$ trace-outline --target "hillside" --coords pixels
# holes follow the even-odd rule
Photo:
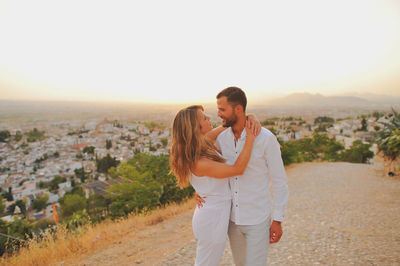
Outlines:
[[[287,213],[287,218],[284,224],[284,234],[281,242],[270,247],[269,262],[273,265],[309,265],[314,263],[343,265],[355,263],[364,264],[393,264],[400,263],[400,248],[398,244],[400,240],[400,180],[384,176],[381,171],[381,164],[372,165],[343,163],[307,163],[288,168],[290,196]],[[177,217],[147,229],[136,236],[128,235],[105,250],[101,250],[90,256],[83,257],[70,265],[130,265],[141,262],[145,265],[193,265],[196,244],[193,238],[191,227],[192,210]],[[227,245],[222,265],[232,265],[229,245]]]
[[[288,167],[287,171],[289,182],[290,195],[286,218],[283,227],[284,233],[280,242],[270,246],[269,265],[309,265],[317,263],[321,264],[338,265],[358,264],[391,265],[400,263],[400,215],[400,179],[396,177],[388,177],[383,174],[381,163],[375,161],[374,165],[343,163],[305,163]],[[191,222],[195,202],[192,200],[180,206],[171,206],[162,210],[158,210],[147,216],[136,217],[100,224],[80,236],[69,238],[52,243],[45,249],[35,246],[33,252],[25,251],[21,255],[6,261],[0,261],[1,265],[88,265],[193,265],[196,243],[193,237]],[[232,257],[228,243],[221,265],[232,265]]]

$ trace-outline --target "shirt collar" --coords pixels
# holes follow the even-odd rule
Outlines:
[[[244,127],[243,130],[239,139],[237,140],[245,140],[247,136],[247,133]],[[233,138],[235,138],[235,137],[232,127],[230,127],[230,132]]]

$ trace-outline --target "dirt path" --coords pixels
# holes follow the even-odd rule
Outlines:
[[[288,169],[290,195],[286,219],[283,225],[284,234],[280,242],[270,246],[269,265],[400,265],[400,179],[383,176],[379,165],[352,164],[346,163],[307,163]],[[151,227],[133,236],[128,235],[108,249],[100,251],[80,261],[79,265],[130,265],[134,264],[151,265],[193,265],[196,244],[192,232],[191,223],[192,211]],[[221,265],[232,265],[231,253],[228,244]]]

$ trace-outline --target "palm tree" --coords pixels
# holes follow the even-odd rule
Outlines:
[[[378,134],[378,149],[383,152],[384,156],[388,159],[390,164],[389,169],[391,169],[392,164],[400,155],[400,114],[398,113],[392,108],[393,114],[389,118],[389,122],[380,122],[385,127]]]

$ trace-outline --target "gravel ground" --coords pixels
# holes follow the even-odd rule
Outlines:
[[[379,164],[372,165],[343,163],[308,163],[299,165],[288,170],[290,196],[288,204],[286,219],[283,224],[283,235],[281,241],[270,246],[268,265],[400,265],[400,179],[384,176]],[[195,254],[196,242],[193,240],[165,258],[161,265],[193,265]],[[233,265],[231,252],[228,243],[221,265]]]

